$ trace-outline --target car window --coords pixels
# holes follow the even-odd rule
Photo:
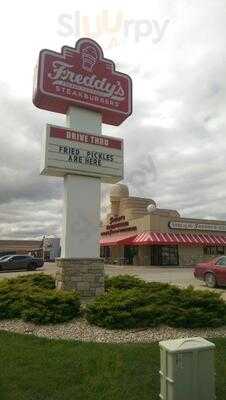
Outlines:
[[[223,266],[221,267],[226,267],[226,257],[222,257],[219,259],[218,260],[216,263],[218,265]]]
[[[5,261],[11,259],[12,257],[13,256],[8,256],[6,257],[0,258]]]

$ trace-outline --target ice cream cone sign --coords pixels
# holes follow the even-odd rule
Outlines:
[[[93,67],[94,67],[96,62],[98,58],[98,56],[96,48],[93,46],[90,45],[82,49],[82,63],[83,69],[87,71],[92,72]]]

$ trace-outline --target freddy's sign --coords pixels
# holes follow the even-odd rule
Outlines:
[[[77,41],[75,48],[64,46],[60,53],[45,49],[40,52],[39,59],[35,75],[33,99],[35,106],[43,109],[66,114],[69,106],[77,106],[81,107],[102,113],[102,121],[107,124],[116,125],[120,125],[132,112],[132,82],[129,76],[115,70],[115,65],[113,61],[104,58],[103,52],[100,46],[94,41],[90,39],[81,39]]]
[[[84,175],[101,178],[102,182],[115,183],[123,179],[123,140],[103,135],[99,136],[91,133],[85,133],[70,129],[51,125],[47,125],[47,128],[43,138],[41,164],[41,175],[64,176],[68,174]]]

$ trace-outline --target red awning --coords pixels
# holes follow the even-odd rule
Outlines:
[[[172,233],[150,232],[142,232],[144,233],[137,234],[131,242],[130,245],[157,245],[155,244],[164,245],[174,245],[178,244],[185,245],[205,245],[226,246],[226,236],[221,235],[207,234],[186,234]]]
[[[132,240],[138,235],[134,233],[133,234],[129,233],[126,234],[117,234],[102,236],[100,241],[100,245],[103,246],[110,246],[124,244],[132,244]]]

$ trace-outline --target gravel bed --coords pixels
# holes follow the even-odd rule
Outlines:
[[[84,319],[77,319],[68,323],[62,324],[42,326],[24,322],[20,320],[8,320],[0,321],[0,331],[6,331],[54,339],[74,340],[78,341],[102,343],[146,343],[169,339],[196,336],[207,337],[211,338],[218,337],[226,337],[226,326],[218,328],[192,329],[180,329],[163,326],[156,328],[125,330],[109,330],[88,324],[88,322]]]

